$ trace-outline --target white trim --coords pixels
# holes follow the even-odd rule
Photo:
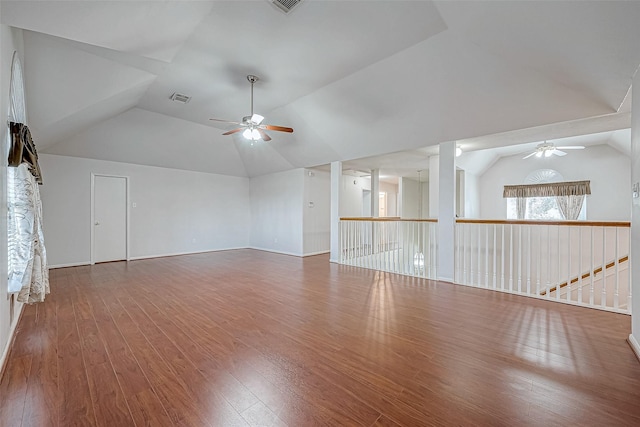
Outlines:
[[[298,253],[289,252],[285,251],[281,251],[270,249],[258,247],[251,246],[247,248],[261,251],[274,253],[286,255],[299,257],[303,257],[303,255]]]
[[[21,317],[25,304],[16,302],[16,304],[20,304],[20,307],[17,313],[17,315],[12,324],[10,328],[7,341],[3,350],[2,355],[0,359],[0,373],[4,372],[5,366],[6,361],[7,363],[7,357],[10,349],[15,337],[15,333],[17,328],[17,325]]]
[[[125,191],[126,215],[125,237],[126,241],[125,256],[126,261],[130,261],[130,192],[129,177],[125,176],[91,172],[91,187],[90,204],[91,202],[90,211],[91,211],[90,218],[90,265],[95,265],[95,250],[94,246],[95,242],[94,232],[95,216],[95,176],[117,178],[121,178],[125,179],[126,187]]]
[[[53,269],[71,267],[82,266],[91,265],[91,263],[89,262],[77,262],[73,263],[66,263],[62,264],[50,265],[48,267],[49,269]]]
[[[308,253],[303,254],[302,257],[305,257],[318,255],[330,253],[330,250],[325,250],[323,251],[319,251]]]
[[[340,261],[341,260],[334,259],[330,259],[329,262],[332,263],[341,264]]]
[[[630,346],[638,359],[639,361],[640,359],[640,345],[633,335],[634,334],[630,334],[627,340]]]
[[[213,252],[227,251],[232,250],[247,249],[251,249],[247,247],[230,247],[232,248],[210,249],[198,251],[192,251],[178,252],[159,254],[147,255],[130,257],[129,259],[130,261],[156,258],[178,256],[185,255],[189,255]]]

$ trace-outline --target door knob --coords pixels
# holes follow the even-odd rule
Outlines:
[[[96,221],[95,224],[96,226],[99,225],[99,222]]]

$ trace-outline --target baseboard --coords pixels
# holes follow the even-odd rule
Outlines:
[[[308,253],[306,253],[303,255],[302,256],[304,257],[313,256],[330,253],[330,251],[328,250],[324,251],[320,251]]]
[[[49,265],[48,268],[51,269],[63,268],[81,266],[90,265],[90,262],[79,262],[75,263],[67,263],[63,264]]]
[[[627,341],[634,352],[639,361],[640,361],[640,345],[633,335],[631,334],[630,334],[627,340]]]
[[[15,333],[18,325],[21,319],[24,309],[25,304],[21,304],[17,318],[15,322],[11,326],[9,332],[8,339],[0,359],[0,381],[2,381],[5,372],[7,359],[12,347],[15,340]]]
[[[251,246],[247,248],[250,249],[257,250],[261,251],[274,253],[298,257],[303,257],[304,255],[298,253],[294,253],[285,251],[281,251],[277,250],[264,248],[252,246]]]
[[[178,256],[187,255],[191,255],[204,253],[226,251],[231,250],[246,249],[248,247],[234,247],[230,248],[211,249],[196,251],[175,252],[169,253],[158,254],[138,256],[128,258],[131,261],[136,260],[151,259],[156,258]]]

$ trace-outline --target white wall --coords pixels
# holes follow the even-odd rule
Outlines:
[[[329,251],[330,247],[330,224],[331,180],[330,173],[321,171],[317,171],[305,170],[304,177],[304,195],[303,218],[303,250],[305,255]]]
[[[0,353],[0,363],[4,363],[9,342],[17,321],[18,315],[23,306],[20,302],[12,305],[13,297],[8,297],[7,286],[8,269],[7,264],[7,208],[6,191],[8,142],[6,137],[7,133],[7,122],[5,118],[8,117],[9,93],[12,57],[15,49],[22,54],[22,34],[20,30],[11,29],[4,25],[0,25],[0,115],[4,119],[0,121],[1,147],[2,159],[0,163],[0,207],[2,214],[0,214]]]
[[[464,218],[480,218],[480,200],[479,196],[480,192],[479,183],[479,177],[465,170],[464,177]]]
[[[631,240],[631,250],[630,257],[633,262],[631,262],[632,294],[633,294],[631,310],[632,318],[632,333],[628,339],[637,356],[640,360],[640,297],[640,262],[636,262],[640,257],[640,197],[632,199],[631,207],[632,211]],[[632,178],[629,184],[636,183],[640,186],[640,73],[637,72],[633,80],[632,91],[631,138],[631,170]]]
[[[401,187],[402,191],[401,200],[402,205],[401,210],[401,214],[402,218],[408,219],[429,218],[429,205],[430,201],[429,194],[429,182],[423,182],[420,184],[417,180],[406,177],[401,177],[400,179],[402,183]],[[420,190],[422,193],[420,196]],[[422,205],[420,207],[420,201]]]
[[[506,219],[506,200],[502,196],[504,185],[521,184],[530,173],[539,169],[553,169],[558,171],[566,181],[590,180],[592,194],[587,197],[587,220],[630,220],[630,158],[608,145],[590,146],[583,150],[576,150],[563,157],[537,158],[522,159],[522,154],[501,158],[479,178],[480,217],[487,219]]]
[[[130,205],[130,258],[146,257],[243,247],[247,247],[249,242],[249,179],[205,173],[44,154],[39,156],[44,183],[41,189],[43,208],[45,242],[50,265],[68,265],[90,263],[91,201],[91,173],[116,175],[129,177]]]
[[[363,216],[363,190],[371,190],[371,180],[367,177],[357,177],[346,175],[341,176],[340,207],[340,217],[359,217]]]
[[[250,182],[251,226],[250,246],[254,248],[296,255],[303,255],[303,217],[305,169],[296,169],[252,178]]]

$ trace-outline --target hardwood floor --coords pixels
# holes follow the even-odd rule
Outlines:
[[[330,264],[326,255],[303,259],[251,250],[230,251],[51,270],[52,293],[42,305],[26,306],[0,387],[0,426],[286,426],[398,426],[453,425],[467,426],[640,425],[640,364],[625,341],[630,331],[630,317],[621,315],[455,285]]]

